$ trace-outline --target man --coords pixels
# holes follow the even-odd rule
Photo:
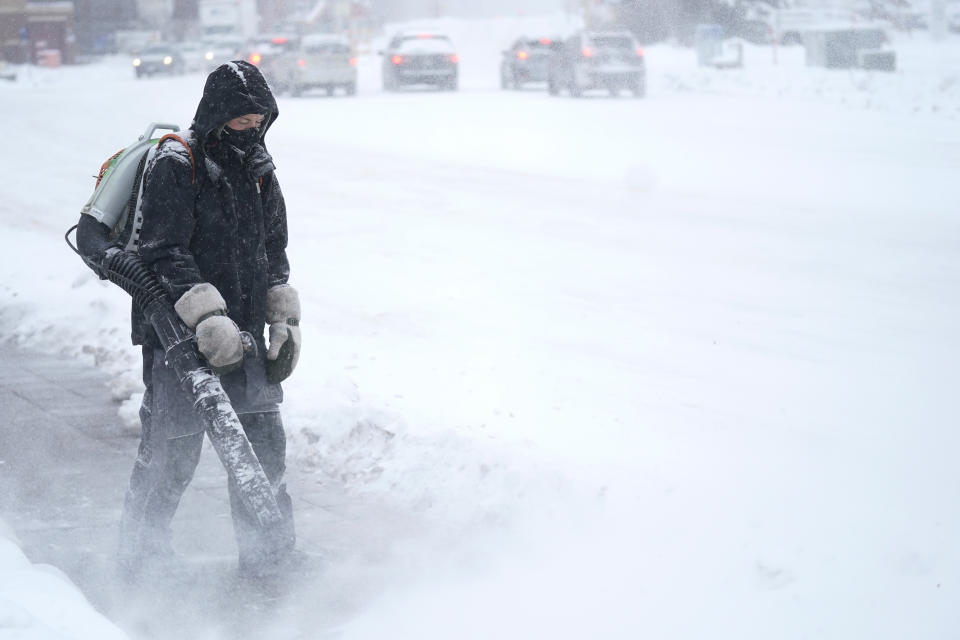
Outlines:
[[[141,259],[157,276],[175,304],[176,314],[196,333],[198,349],[220,378],[276,496],[282,515],[281,523],[266,530],[242,503],[236,483],[229,481],[229,496],[242,573],[255,576],[283,571],[290,563],[295,541],[291,501],[285,486],[285,435],[279,413],[282,391],[279,383],[296,367],[300,346],[300,304],[296,290],[288,284],[287,229],[284,200],[263,137],[279,115],[275,100],[259,69],[244,61],[224,63],[209,75],[190,130],[173,139],[164,139],[144,171],[141,216],[133,222]],[[141,409],[141,443],[125,499],[120,535],[120,565],[132,576],[160,567],[173,558],[170,524],[199,460],[205,429],[168,365],[153,329],[135,308],[132,319],[134,344],[142,345],[145,392]],[[257,355],[245,357],[240,331],[250,332],[257,345]],[[264,338],[264,325],[270,324],[269,349]]]

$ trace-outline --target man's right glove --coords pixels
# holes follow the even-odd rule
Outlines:
[[[272,286],[267,292],[267,308],[266,319],[269,324],[269,346],[266,358],[266,372],[268,382],[276,384],[290,376],[298,361],[301,341],[300,320],[300,303],[297,290],[288,284]]]
[[[239,328],[226,314],[226,304],[216,287],[208,283],[201,283],[194,286],[181,296],[175,304],[175,310],[184,323],[196,333],[198,347],[213,371],[220,375],[227,373],[241,366],[243,361],[243,348]]]

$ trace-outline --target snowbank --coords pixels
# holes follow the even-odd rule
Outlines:
[[[960,37],[954,36],[939,43],[930,43],[927,33],[911,38],[898,33],[890,47],[897,55],[897,72],[852,70],[833,70],[806,66],[804,49],[799,46],[775,48],[744,44],[744,68],[720,70],[693,66],[694,52],[661,45],[649,48],[648,60],[657,94],[706,94],[759,97],[803,102],[841,105],[854,110],[912,115],[928,115],[953,119],[960,118]]]
[[[0,519],[0,636],[26,640],[127,640],[128,636],[103,616],[94,610],[80,591],[62,571],[50,565],[31,563],[21,551],[15,535],[4,522]]]

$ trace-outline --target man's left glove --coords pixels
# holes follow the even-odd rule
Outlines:
[[[266,357],[266,368],[267,380],[271,383],[279,383],[289,377],[296,366],[299,358],[301,339],[301,333],[299,325],[301,311],[298,293],[290,284],[272,286],[267,293],[267,309],[266,318],[269,325],[269,345]]]
[[[215,373],[222,375],[242,366],[243,358],[243,348],[239,328],[226,314],[226,304],[216,287],[209,283],[200,283],[195,285],[180,297],[174,306],[176,313],[187,326],[195,331],[199,350]]]

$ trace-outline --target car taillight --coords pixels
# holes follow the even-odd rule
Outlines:
[[[516,57],[521,60],[526,60],[529,56],[529,55],[526,51],[522,50],[517,52]]]
[[[261,62],[262,58],[262,56],[258,53],[254,53],[249,56],[249,62],[255,65],[257,65]]]
[[[349,64],[353,66],[356,66],[358,61],[356,57],[351,57],[349,60]]]
[[[297,63],[299,67],[305,67],[306,65],[306,60],[302,59],[298,59]]]
[[[539,42],[544,45],[550,45],[553,41],[549,38],[540,38]]]
[[[403,63],[404,59],[403,57],[398,55],[394,55],[391,59],[391,60],[394,65],[398,65]]]
[[[588,58],[593,56],[593,50],[588,47],[584,47],[580,50],[583,56]]]
[[[456,54],[452,54],[449,58],[451,62],[455,63],[455,64],[459,63],[460,60],[458,55]]]
[[[641,47],[637,47],[636,50],[636,55],[639,57],[643,57],[644,55],[644,51]]]

